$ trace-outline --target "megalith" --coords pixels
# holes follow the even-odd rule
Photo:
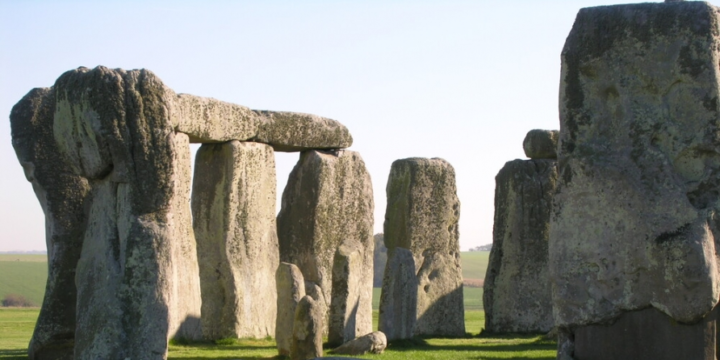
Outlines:
[[[295,315],[295,311],[299,302],[306,295],[305,290],[305,283],[301,272],[295,265],[287,263],[280,263],[277,270],[275,279],[277,288],[277,313],[275,331],[275,338],[279,355],[289,356],[292,342],[293,327]]]
[[[266,144],[233,140],[225,143],[202,145],[196,154],[192,195],[193,226],[196,237],[202,296],[202,324],[204,338],[213,340],[230,337],[241,338],[262,338],[275,335],[277,289],[274,282],[279,262],[279,253],[276,229],[276,183],[274,153],[272,147]]]
[[[190,142],[220,143],[235,140],[261,142],[266,155],[269,147],[278,151],[298,151],[308,149],[336,149],[350,146],[353,140],[347,129],[337,121],[308,114],[251,110],[242,106],[184,94],[177,95],[149,71],[100,68],[80,68],[65,72],[50,89],[34,89],[15,106],[11,115],[14,147],[28,179],[32,184],[46,217],[49,275],[43,307],[28,351],[31,358],[45,357],[86,359],[165,358],[170,337],[196,339],[202,336],[199,268],[190,207]],[[271,334],[275,323],[270,321],[265,332]],[[270,301],[266,311],[274,312],[274,301]]]
[[[366,280],[368,263],[364,249],[359,242],[342,243],[337,250],[334,259],[332,271],[331,304],[329,312],[330,316],[328,328],[328,344],[333,345],[339,345],[354,339],[359,336],[364,335],[368,329],[372,330],[372,319],[367,312],[359,307],[366,306],[372,298],[372,287],[368,288]]]
[[[310,150],[301,153],[299,161],[291,173],[282,197],[282,207],[277,218],[278,234],[280,246],[280,260],[297,265],[306,280],[318,286],[320,291],[316,300],[327,305],[326,323],[332,322],[339,325],[335,329],[363,334],[372,332],[372,317],[373,239],[373,200],[371,180],[363,161],[358,153],[350,151],[327,152]],[[331,306],[333,287],[337,287],[336,293],[347,291],[349,282],[356,282],[344,300],[335,300],[336,306]],[[338,260],[338,274],[348,277],[344,279],[333,279],[333,267],[338,256],[346,258]],[[346,339],[344,334],[328,334],[331,339]],[[306,284],[306,290],[310,295],[313,287]],[[357,266],[358,262],[366,266]]]
[[[417,287],[416,322],[414,328],[414,335],[461,336],[465,335],[462,277],[460,259],[458,223],[460,211],[460,203],[456,194],[455,172],[452,166],[443,159],[408,158],[395,161],[392,165],[387,186],[387,206],[384,227],[385,242],[390,258],[396,248],[408,249],[412,254],[416,271]],[[382,292],[391,291],[391,283],[386,275]],[[383,318],[380,323],[390,321]],[[388,300],[394,297],[386,296]]]
[[[85,228],[87,224],[87,215],[85,206],[91,190],[88,180],[74,173],[68,162],[60,153],[53,134],[53,121],[55,98],[54,90],[46,88],[32,90],[13,107],[10,117],[12,132],[12,143],[27,180],[31,183],[45,215],[46,241],[48,260],[48,276],[43,303],[28,350],[29,359],[39,359],[50,358],[62,360],[73,359],[73,342],[75,330],[75,305],[76,301],[75,270],[81,252]]]
[[[485,313],[485,324],[484,331],[498,333],[508,332],[513,333],[548,332],[553,328],[551,293],[548,263],[548,241],[551,207],[557,179],[557,168],[555,160],[518,160],[506,163],[496,176],[494,228],[493,233],[493,244],[485,277],[483,292],[483,305]]]
[[[397,247],[390,251],[384,274],[379,310],[379,318],[378,329],[384,333],[388,340],[403,339],[409,339],[413,336],[417,313],[418,281],[416,275],[415,262],[411,251],[401,247]]]
[[[555,322],[574,344],[576,359],[593,359],[610,342],[621,358],[648,358],[634,356],[633,348],[654,344],[661,347],[654,359],[715,358],[715,336],[707,336],[691,344],[682,343],[683,337],[673,335],[690,327],[706,327],[715,334],[715,322],[705,320],[717,305],[720,292],[717,261],[718,207],[720,196],[720,149],[718,102],[719,83],[717,50],[720,45],[718,9],[705,2],[675,2],[610,6],[581,9],[563,49],[560,94],[559,172],[550,225],[549,259]],[[608,329],[613,336],[602,343],[592,332]],[[572,343],[563,347],[572,350]]]
[[[323,356],[323,351],[322,334],[323,334],[325,314],[322,313],[322,308],[318,307],[315,301],[312,297],[306,295],[301,299],[296,308],[293,326],[293,334],[290,355],[290,360],[301,360],[312,359]]]

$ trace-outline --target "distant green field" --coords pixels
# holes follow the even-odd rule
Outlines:
[[[46,255],[22,255],[0,254],[0,300],[10,294],[16,294],[21,295],[28,299],[38,306],[42,303],[47,277],[47,259]]]
[[[489,251],[479,251],[475,252],[461,252],[461,260],[462,264],[463,278],[468,279],[484,279],[488,264],[489,256]]]

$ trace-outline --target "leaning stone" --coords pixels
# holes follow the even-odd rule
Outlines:
[[[335,255],[341,244],[357,244],[359,257],[364,264],[372,264],[373,252],[373,197],[370,177],[359,154],[351,151],[325,152],[311,150],[301,153],[300,160],[291,173],[282,197],[282,206],[277,219],[281,261],[296,264],[303,273],[305,280],[318,285],[327,304],[331,304],[332,272]],[[373,267],[368,265],[361,276],[357,292],[361,297],[353,319],[345,319],[344,324],[355,323],[360,334],[372,331],[370,321],[372,309],[369,297],[372,287]],[[310,294],[310,287],[306,286],[306,291]]]
[[[372,300],[372,287],[367,285],[367,263],[363,247],[359,243],[351,242],[346,242],[339,247],[335,255],[332,273],[331,303],[329,313],[330,322],[329,326],[328,343],[332,345],[339,345],[354,339],[361,334],[366,333],[368,329],[372,330],[372,312],[358,310],[371,306]]]
[[[298,304],[296,309],[293,328],[293,335],[290,354],[290,359],[295,360],[302,360],[315,358],[323,355],[322,336],[324,325],[324,315],[311,297],[306,295]]]
[[[223,144],[205,144],[198,150],[195,160],[195,175],[193,179],[192,205],[194,230],[197,242],[202,295],[202,321],[204,338],[213,340],[231,337],[238,338],[262,338],[275,335],[277,290],[273,283],[279,260],[275,218],[276,188],[274,151],[267,144],[231,141]]]
[[[556,187],[557,175],[556,160],[515,160],[506,163],[496,177],[495,204],[495,217],[493,235],[493,243],[483,289],[483,305],[485,313],[485,331],[493,333],[527,333],[548,332],[553,328],[551,291],[548,260],[548,246],[549,226],[553,195]]]
[[[94,69],[81,68],[64,73],[55,83],[54,135],[59,151],[68,162],[68,168],[77,176],[92,180],[92,196],[80,260],[77,265],[75,282],[77,286],[77,313],[74,354],[76,359],[123,358],[165,358],[167,351],[169,337],[199,338],[200,299],[197,261],[189,205],[190,164],[189,141],[187,135],[175,132],[168,113],[169,108],[166,87],[153,74],[145,70],[123,71],[99,67]]]
[[[292,335],[296,306],[305,295],[305,286],[302,274],[299,269],[295,265],[287,263],[280,263],[276,273],[277,299],[277,314],[275,330],[275,338],[279,354],[285,356],[289,355],[292,341]]]
[[[333,350],[333,353],[337,354],[354,355],[362,355],[368,353],[381,354],[387,346],[387,339],[384,333],[380,331],[376,331],[357,338],[350,341]]]
[[[48,259],[48,277],[42,306],[28,350],[29,359],[72,359],[76,319],[76,298],[75,271],[80,255],[87,218],[87,214],[84,208],[90,193],[90,186],[87,180],[69,170],[71,165],[60,153],[52,132],[55,98],[54,90],[46,88],[31,91],[14,106],[10,115],[13,147],[27,179],[31,183],[45,215],[46,225],[46,240]]]
[[[378,329],[386,334],[388,340],[403,339],[409,339],[413,336],[417,313],[418,282],[416,276],[416,270],[412,254],[409,250],[397,247],[389,252],[389,259],[386,266],[379,307],[379,320]]]
[[[389,252],[399,247],[409,249],[412,253],[415,265],[419,265],[418,273],[417,320],[414,330],[415,335],[461,336],[465,334],[462,282],[462,275],[459,256],[459,239],[458,226],[460,203],[456,194],[455,173],[451,165],[442,159],[409,158],[395,161],[392,165],[387,186],[387,207],[384,228],[385,242]]]
[[[638,4],[585,8],[580,11],[563,50],[560,92],[559,174],[550,227],[549,258],[555,325],[575,331],[582,327],[611,323],[633,311],[654,308],[678,323],[693,324],[704,321],[719,301],[720,289],[716,241],[720,237],[717,215],[720,205],[720,140],[717,136],[719,84],[717,50],[720,45],[718,9],[704,2]],[[706,345],[682,343],[681,337],[666,336],[669,341],[652,341],[678,358],[691,358],[692,347]],[[647,341],[661,333],[628,333],[627,341]],[[675,350],[685,348],[689,353],[678,356]],[[648,323],[652,323],[650,314],[640,314]],[[575,350],[585,347],[575,338]],[[593,336],[582,338],[594,342]]]
[[[528,132],[523,142],[523,148],[526,156],[531,159],[556,159],[557,157],[556,146],[557,148],[558,132],[557,130],[544,130],[536,129]]]

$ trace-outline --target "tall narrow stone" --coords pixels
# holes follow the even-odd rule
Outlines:
[[[333,266],[338,249],[344,244],[357,247],[358,261],[366,265],[362,270],[356,291],[358,296],[357,310],[348,313],[340,306],[334,308],[344,320],[340,323],[347,324],[354,322],[356,331],[364,334],[372,331],[371,318],[371,309],[373,242],[373,198],[370,177],[359,154],[351,151],[325,152],[313,150],[302,152],[298,163],[291,173],[282,198],[282,208],[277,218],[281,261],[296,264],[302,272],[306,280],[318,285],[325,304],[330,304],[333,281]],[[345,317],[354,316],[354,320]],[[310,294],[310,287],[306,287]]]
[[[332,272],[332,281],[328,343],[332,346],[339,345],[366,334],[368,329],[372,330],[372,323],[371,312],[362,311],[360,307],[365,307],[372,302],[372,287],[367,286],[367,260],[363,248],[359,243],[349,242],[341,245],[336,252]]]
[[[167,350],[167,341],[171,336],[199,338],[200,297],[197,262],[189,208],[190,157],[188,136],[173,130],[165,101],[167,93],[161,82],[151,72],[113,70],[100,67],[92,70],[82,68],[65,73],[54,85],[55,99],[53,130],[59,152],[68,161],[70,170],[89,181],[92,191],[81,257],[77,265],[77,318],[74,353],[76,359],[165,358]]]
[[[549,227],[552,198],[556,187],[557,175],[556,160],[515,160],[506,163],[496,177],[495,204],[495,218],[493,234],[493,243],[483,289],[483,304],[485,312],[485,331],[498,333],[547,332],[553,328],[551,294],[548,259],[548,245]]]
[[[403,339],[408,339],[413,337],[417,313],[418,284],[414,260],[410,250],[401,247],[397,247],[390,251],[385,271],[379,309],[379,320],[378,329],[384,333],[388,340]]]
[[[276,188],[274,150],[268,145],[257,143],[231,141],[219,144],[204,144],[196,155],[192,197],[193,224],[198,246],[198,256],[202,294],[202,317],[203,333],[206,339],[237,338],[262,338],[275,335],[276,306],[277,292],[274,282],[279,260],[279,254],[275,220]]]
[[[288,356],[291,350],[293,327],[296,307],[302,298],[306,295],[305,290],[305,283],[301,272],[295,265],[287,263],[280,263],[276,272],[277,300],[277,313],[275,331],[275,339],[279,355]]]
[[[557,326],[577,332],[588,326],[615,324],[650,324],[663,322],[652,311],[643,311],[651,307],[671,317],[665,326],[672,331],[618,333],[611,341],[616,349],[629,349],[638,339],[664,347],[657,359],[714,358],[715,344],[688,344],[672,334],[683,326],[703,327],[704,319],[718,303],[720,294],[717,249],[720,190],[720,133],[718,54],[720,38],[718,9],[705,2],[676,2],[610,6],[581,9],[563,50],[560,95],[559,175],[550,228],[549,264],[553,288],[554,317]],[[586,353],[600,353],[603,346],[595,336],[575,336],[575,347]],[[632,352],[616,355],[622,358],[633,358]]]
[[[297,305],[293,325],[293,334],[290,355],[290,360],[301,360],[314,359],[323,356],[323,351],[322,334],[325,327],[324,322],[325,317],[321,308],[317,306],[316,302],[312,297],[305,295]]]
[[[76,299],[75,270],[80,256],[87,219],[87,214],[84,208],[90,192],[90,185],[86,179],[72,172],[68,162],[61,154],[54,139],[52,128],[54,111],[55,95],[53,89],[33,89],[19,102],[13,108],[10,116],[14,149],[25,173],[27,180],[31,183],[45,215],[46,240],[48,259],[48,275],[43,303],[28,350],[29,359],[53,358],[61,360],[73,358],[73,341],[75,334]]]
[[[417,271],[418,290],[417,301],[417,319],[414,329],[414,335],[461,336],[465,334],[461,265],[460,265],[458,224],[460,209],[460,203],[456,194],[455,173],[451,165],[442,159],[409,158],[395,161],[392,165],[387,186],[387,195],[388,199],[384,229],[385,242],[389,252],[397,248],[403,248],[411,251]],[[390,283],[384,282],[382,291],[390,291]]]

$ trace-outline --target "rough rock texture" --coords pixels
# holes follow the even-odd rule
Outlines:
[[[559,132],[556,130],[545,130],[535,129],[528,132],[523,142],[523,147],[526,157],[533,159],[557,159],[557,150],[556,150]]]
[[[195,161],[192,201],[193,225],[197,242],[202,295],[202,320],[203,334],[206,339],[239,338],[262,338],[275,335],[277,290],[274,281],[279,262],[278,242],[276,232],[276,183],[274,153],[269,145],[257,143],[231,141],[219,144],[205,144],[198,150]]]
[[[296,306],[305,295],[305,283],[301,272],[295,265],[287,263],[280,263],[277,270],[275,279],[277,288],[277,314],[275,330],[275,338],[279,354],[285,356],[289,355],[292,341],[292,335]]]
[[[332,274],[334,259],[338,249],[342,244],[357,247],[359,261],[366,265],[358,281],[359,287],[353,291],[358,297],[357,310],[348,313],[340,306],[334,308],[345,316],[353,315],[355,319],[347,318],[341,323],[354,325],[359,333],[371,332],[371,312],[373,241],[373,198],[370,177],[359,154],[351,151],[340,151],[336,153],[313,151],[302,152],[299,161],[291,173],[282,197],[282,207],[277,219],[281,261],[296,264],[303,273],[305,280],[318,285],[325,304],[331,305]],[[311,286],[306,286],[306,291],[311,295]]]
[[[352,145],[352,138],[347,128],[337,121],[309,114],[286,112],[258,111],[242,106],[213,99],[184,94],[175,95],[171,94],[170,106],[173,123],[177,125],[177,130],[188,134],[192,142],[206,143],[211,142],[223,142],[231,140],[246,140],[270,144],[277,151],[299,151],[309,149],[329,149],[346,148]]]
[[[556,188],[557,174],[556,160],[515,160],[506,163],[496,177],[495,204],[495,215],[493,237],[493,243],[483,289],[483,304],[485,312],[485,332],[548,332],[553,328],[551,290],[548,263],[548,238],[552,198]]]
[[[360,310],[372,301],[372,287],[368,287],[367,274],[368,263],[364,249],[359,243],[349,242],[341,245],[336,252],[332,272],[332,278],[331,301],[329,315],[330,320],[328,341],[329,345],[339,345],[354,339],[372,329],[372,319],[371,314]]]
[[[80,256],[87,215],[84,209],[90,190],[88,181],[72,172],[68,163],[61,155],[54,140],[53,123],[55,96],[52,89],[33,89],[19,102],[13,108],[10,116],[12,131],[13,146],[27,179],[31,183],[45,215],[46,241],[48,256],[48,276],[43,303],[28,350],[29,359],[53,358],[61,360],[73,358],[73,342],[75,330],[75,306],[76,302],[75,269]]]
[[[549,260],[553,291],[554,317],[557,325],[567,327],[610,322],[624,312],[653,307],[681,322],[694,323],[709,313],[718,302],[720,293],[715,242],[719,237],[716,215],[720,191],[720,150],[718,102],[718,49],[720,45],[717,9],[704,2],[682,2],[585,8],[580,11],[563,50],[560,96],[559,182],[554,201],[550,232]]]
[[[59,151],[69,164],[68,169],[76,175],[87,179],[92,188],[87,225],[75,279],[77,287],[77,318],[74,353],[76,359],[165,358],[169,337],[198,338],[200,309],[198,269],[189,208],[190,155],[188,137],[174,131],[164,102],[165,88],[153,74],[144,70],[134,71],[112,70],[100,67],[92,70],[81,68],[63,74],[54,85],[55,101],[53,132]]]
[[[717,310],[713,311],[700,322],[693,324],[680,324],[658,310],[653,308],[640,310],[623,313],[613,324],[584,326],[575,330],[573,355],[575,359],[584,360],[624,359],[643,360],[672,360],[683,359],[716,360],[717,324]]]
[[[384,237],[382,233],[374,234],[374,252],[373,265],[374,269],[373,282],[373,287],[380,288],[382,287],[383,278],[388,256],[387,249],[384,242]]]
[[[354,339],[344,344],[333,350],[333,353],[349,355],[361,355],[366,353],[381,354],[387,346],[387,339],[384,333],[380,331],[376,331]]]
[[[454,168],[443,159],[410,158],[395,161],[392,165],[387,186],[387,206],[384,227],[385,242],[389,252],[399,247],[409,249],[412,253],[418,273],[417,320],[414,330],[415,335],[461,336],[465,334],[461,268],[459,254],[459,240],[458,223],[461,203],[457,199]]]
[[[322,337],[325,316],[322,312],[322,310],[311,297],[306,295],[298,304],[295,313],[292,341],[290,355],[290,360],[301,360],[310,359],[322,356],[323,352],[322,341]]]
[[[378,329],[384,333],[389,340],[402,339],[409,339],[413,337],[417,313],[418,284],[414,260],[411,251],[397,246],[389,254],[389,259],[386,266],[379,308],[379,318]]]

